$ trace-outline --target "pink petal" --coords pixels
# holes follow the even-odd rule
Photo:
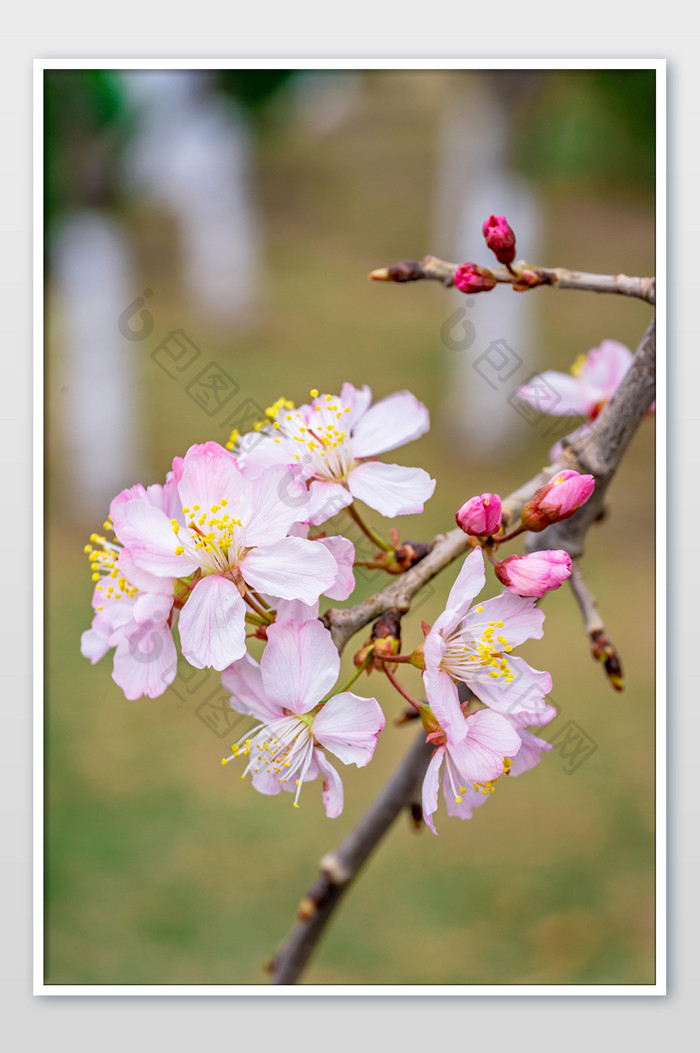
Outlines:
[[[155,698],[162,695],[175,678],[177,671],[177,655],[175,645],[169,628],[163,625],[154,627],[145,633],[140,633],[122,641],[117,647],[114,655],[113,678],[123,691],[127,699],[134,700],[144,695],[150,698]]]
[[[344,802],[344,794],[342,781],[340,775],[327,759],[321,750],[316,750],[315,755],[318,766],[323,777],[322,799],[328,818],[336,818],[342,813]]]
[[[385,719],[380,706],[374,698],[363,698],[348,691],[332,697],[321,709],[313,723],[313,735],[319,743],[346,764],[354,763],[359,767],[365,766],[372,758],[377,742],[377,736],[385,727]]]
[[[480,710],[467,718],[468,733],[467,740],[469,744],[479,743],[483,748],[495,752],[502,760],[503,756],[514,757],[520,748],[520,738],[517,731],[508,719],[490,710]]]
[[[158,594],[138,593],[134,604],[133,615],[134,620],[139,626],[147,623],[156,624],[165,622],[169,616],[172,605],[172,595],[168,597]]]
[[[373,457],[415,440],[427,432],[430,426],[428,409],[411,392],[403,391],[393,394],[381,400],[367,410],[354,426],[352,434],[352,447],[353,455],[358,458]]]
[[[450,740],[458,740],[466,735],[466,723],[460,707],[457,686],[451,677],[439,667],[440,656],[439,648],[441,644],[444,649],[444,642],[438,634],[431,632],[425,640],[424,647],[425,667],[423,675],[425,689],[429,705],[439,724],[449,734]]]
[[[443,792],[448,816],[459,818],[463,820],[471,819],[472,815],[474,809],[482,806],[488,800],[491,795],[487,790],[486,794],[479,790],[474,790],[473,785],[465,786],[465,792],[460,794],[462,800],[458,803],[455,799],[453,794],[447,790],[443,780]]]
[[[159,576],[146,571],[136,563],[129,549],[123,548],[120,553],[117,561],[119,570],[129,584],[136,587],[141,592],[155,593],[167,597],[173,597],[173,578]]]
[[[513,648],[528,639],[541,639],[543,631],[544,612],[535,606],[535,600],[531,597],[520,597],[506,589],[498,596],[477,605],[482,607],[481,613],[472,607],[464,621],[464,627],[476,638],[480,637],[491,621],[503,621],[504,625],[496,629],[496,636],[503,635]]]
[[[352,470],[348,477],[348,487],[354,498],[358,499],[387,517],[422,513],[425,501],[432,497],[435,487],[435,481],[423,469],[406,467],[375,461],[361,464]]]
[[[287,465],[278,465],[266,469],[257,477],[244,479],[240,487],[233,515],[241,520],[245,531],[245,540],[248,547],[267,545],[278,541],[285,537],[294,523],[308,517],[308,493],[300,471]]]
[[[309,486],[309,507],[308,514],[309,522],[318,526],[334,516],[344,508],[352,503],[352,496],[343,484],[312,480]]]
[[[230,452],[218,443],[211,441],[204,444],[194,445],[187,451],[183,462],[182,475],[178,484],[178,489],[183,508],[189,508],[191,512],[195,505],[199,505],[202,512],[209,514],[212,506],[220,505],[223,497],[228,503],[230,516],[237,517],[236,500],[241,487],[242,476],[235,459]]]
[[[357,422],[366,412],[371,403],[372,397],[371,389],[366,384],[361,388],[356,388],[350,383],[344,383],[341,389],[340,398],[344,406],[351,411],[345,415],[347,419],[344,422],[346,434],[352,430]]]
[[[231,695],[230,703],[233,709],[237,712],[252,716],[264,723],[284,716],[282,708],[269,700],[264,690],[260,666],[248,653],[222,672],[222,685]]]
[[[335,684],[339,673],[340,659],[330,633],[317,619],[300,624],[293,622],[274,623],[267,630],[268,642],[261,660],[262,682],[267,700],[298,714],[306,713],[325,697]]]
[[[337,564],[328,551],[315,542],[293,537],[288,537],[269,545],[254,549],[246,556],[239,566],[245,581],[256,590],[286,599],[298,599],[311,605],[335,581],[337,574]]]
[[[434,752],[427,769],[422,786],[422,797],[423,817],[426,824],[433,833],[437,834],[432,818],[438,807],[438,793],[440,778],[440,769],[445,753],[445,749],[441,747]]]
[[[94,664],[100,660],[110,649],[109,640],[107,636],[91,628],[85,631],[81,634],[80,650],[82,655],[87,658]]]
[[[587,416],[592,412],[597,400],[591,393],[585,383],[569,374],[549,370],[537,376],[518,389],[517,397],[533,406],[537,410],[548,415],[567,416],[583,415]]]
[[[530,770],[539,764],[543,753],[552,751],[552,745],[527,730],[520,731],[521,745],[510,769],[510,777],[516,777]]]
[[[610,399],[629,369],[633,359],[633,354],[629,348],[617,341],[609,339],[603,341],[600,346],[589,351],[581,371],[581,379],[592,389],[597,392],[599,401]]]
[[[179,617],[179,629],[183,655],[190,664],[198,668],[211,667],[221,671],[245,654],[245,605],[237,588],[232,582],[217,575],[209,575],[198,582],[190,594]]]
[[[325,595],[334,600],[343,600],[349,597],[355,586],[355,581],[353,567],[355,556],[355,547],[349,539],[339,536],[332,536],[327,538],[319,539],[317,543],[323,545],[336,561],[337,569],[337,577],[331,586],[325,590]]]
[[[170,521],[164,513],[143,500],[132,500],[119,504],[112,502],[112,515],[116,534],[123,545],[128,548],[135,563],[144,570],[161,577],[176,577],[185,576],[197,569],[198,564],[182,556],[175,556],[175,549],[179,543]]]

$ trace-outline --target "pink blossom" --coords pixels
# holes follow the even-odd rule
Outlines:
[[[85,549],[90,559],[93,579],[96,583],[92,601],[94,615],[91,627],[81,635],[81,653],[95,665],[110,649],[115,648],[112,677],[130,701],[143,696],[152,698],[159,697],[176,677],[177,657],[170,626],[171,613],[174,600],[174,579],[154,576],[136,565],[129,551],[123,548],[115,535],[113,540],[94,533]],[[151,508],[170,508],[176,497],[175,480],[170,476],[165,486],[133,487],[133,500],[141,502]],[[105,522],[106,533],[113,532],[110,522]]]
[[[295,793],[293,805],[297,806],[302,785],[321,775],[323,779],[322,796],[327,815],[336,818],[343,809],[343,785],[337,771],[329,762],[324,751],[328,751],[344,763],[364,767],[372,758],[379,733],[385,727],[385,718],[375,698],[362,698],[347,690],[331,696],[339,672],[340,659],[329,632],[317,619],[300,624],[293,622],[274,623],[267,631],[268,641],[259,664],[248,655],[223,672],[222,682],[231,695],[230,704],[235,711],[256,717],[261,723],[238,741],[224,764],[241,755],[249,758],[242,777],[251,772],[254,787],[263,794],[276,794],[283,790]]]
[[[482,231],[489,249],[493,251],[500,263],[507,265],[511,264],[515,258],[516,246],[515,234],[509,225],[505,216],[496,216],[492,214],[484,223]]]
[[[532,769],[539,764],[543,753],[551,752],[553,748],[549,742],[540,738],[527,729],[531,726],[541,727],[551,722],[557,715],[556,709],[552,705],[547,705],[537,713],[526,713],[510,714],[508,718],[519,736],[521,741],[521,746],[514,759],[508,773],[510,777],[516,777]]]
[[[455,287],[465,293],[477,293],[491,290],[498,284],[492,272],[473,263],[466,263],[459,266],[456,271],[454,281]]]
[[[633,361],[633,353],[624,345],[614,340],[604,340],[599,346],[578,357],[569,374],[549,370],[534,377],[517,391],[518,397],[533,406],[540,412],[563,417],[579,415],[585,417],[587,423],[572,432],[570,438],[582,436],[589,430],[589,423],[595,419],[613,396]],[[550,452],[551,459],[557,459],[561,453],[561,444],[557,442]],[[648,413],[653,414],[653,406]]]
[[[591,474],[582,475],[572,470],[561,470],[548,483],[538,489],[529,502],[522,508],[521,523],[525,529],[535,532],[543,530],[550,525],[573,515],[591,496],[595,487],[595,479]]]
[[[490,536],[497,533],[501,524],[501,500],[498,494],[485,493],[480,496],[475,496],[462,505],[456,515],[456,522],[465,533],[477,536]]]
[[[295,409],[288,400],[279,400],[268,411],[269,422],[250,440],[244,436],[240,444],[240,459],[244,472],[254,474],[265,466],[276,463],[298,466],[308,486],[310,503],[308,521],[316,525],[324,522],[358,499],[388,517],[419,513],[433,493],[436,482],[422,469],[384,463],[373,458],[421,437],[430,428],[427,408],[408,391],[397,392],[370,406],[372,394],[368,386],[358,389],[346,382],[338,395],[312,393],[312,401]]]
[[[431,709],[440,708],[442,727],[451,733],[461,728],[463,718],[458,697],[457,682],[464,682],[483,704],[500,713],[538,712],[545,706],[544,697],[551,689],[551,675],[532,668],[522,659],[512,654],[513,648],[530,638],[542,638],[544,614],[535,607],[534,599],[516,596],[510,590],[471,608],[472,601],[485,585],[483,551],[478,547],[466,559],[449,595],[446,610],[438,617],[423,644],[424,684]]]
[[[199,668],[211,666],[220,671],[245,653],[245,599],[249,589],[307,603],[314,603],[325,589],[332,586],[338,575],[338,563],[325,546],[302,538],[288,536],[294,523],[307,516],[306,490],[297,470],[283,465],[272,466],[253,479],[244,476],[232,455],[215,442],[192,446],[183,460],[173,465],[180,506],[169,519],[167,512],[134,499],[133,491],[125,491],[112,502],[111,510],[116,532],[139,568],[157,577],[185,579],[190,589],[178,622],[183,655],[189,663]]]
[[[495,572],[499,580],[512,592],[523,597],[542,597],[546,592],[558,589],[571,573],[571,559],[568,553],[562,550],[543,550],[524,555],[511,555],[495,565]]]
[[[448,815],[470,819],[473,807],[481,803],[478,799],[479,793],[488,794],[493,782],[510,767],[511,760],[521,748],[521,739],[511,722],[504,716],[486,709],[467,716],[460,714],[460,721],[453,726],[451,709],[443,709],[440,700],[436,700],[423,715],[423,724],[429,732],[427,739],[438,746],[431,759],[423,782],[422,799],[424,820],[433,833],[437,833],[432,818],[438,806],[438,790],[442,768],[443,789]]]

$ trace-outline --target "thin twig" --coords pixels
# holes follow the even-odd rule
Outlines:
[[[608,637],[594,597],[582,573],[578,560],[573,560],[569,585],[579,605],[584,621],[584,626],[590,641],[591,654],[598,661],[602,662],[607,676],[615,690],[624,690],[624,681],[620,658],[612,642]]]
[[[389,781],[357,825],[336,849],[324,857],[319,864],[320,875],[300,903],[297,912],[297,923],[268,966],[272,984],[279,985],[295,984],[340,900],[364,863],[402,810],[418,798],[421,783],[434,747],[425,742],[425,732],[421,731]]]
[[[497,282],[517,286],[519,291],[524,291],[522,286],[523,272],[528,276],[526,286],[533,288],[545,285],[558,288],[629,296],[641,299],[651,304],[655,304],[655,279],[650,277],[631,277],[623,274],[605,275],[575,271],[564,268],[545,268],[532,266],[523,261],[518,261],[512,270],[499,267],[489,267]],[[453,286],[455,274],[459,265],[428,255],[419,261],[407,260],[372,271],[369,276],[372,280],[402,283],[419,280],[435,280],[447,287]]]

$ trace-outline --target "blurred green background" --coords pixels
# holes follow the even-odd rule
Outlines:
[[[320,858],[350,830],[399,761],[415,731],[390,725],[403,702],[376,674],[360,690],[376,693],[389,719],[371,766],[344,770],[346,809],[337,821],[326,820],[315,784],[306,787],[298,811],[287,796],[264,798],[219,763],[231,738],[202,720],[217,674],[177,684],[160,699],[128,702],[110,679],[111,658],[93,667],[79,655],[79,635],[90,623],[91,584],[83,546],[108,509],[82,485],[73,432],[77,407],[65,402],[75,384],[65,297],[52,251],[55,234],[74,210],[90,206],[118,219],[136,264],[125,305],[149,286],[154,333],[142,342],[123,342],[139,444],[119,486],[163,479],[172,458],[194,443],[224,437],[219,417],[212,419],[152,360],[151,352],[169,331],[181,329],[240,385],[240,394],[266,406],[279,394],[304,402],[311,387],[334,392],[344,380],[370,384],[377,398],[405,386],[432,410],[431,433],[389,459],[425,467],[439,482],[423,516],[400,520],[401,536],[426,539],[451,526],[456,507],[484,489],[507,493],[545,462],[550,441],[522,423],[506,446],[459,442],[443,408],[456,357],[440,340],[441,327],[461,301],[434,283],[390,287],[365,280],[371,268],[430,252],[450,258],[449,246],[436,243],[433,227],[441,121],[448,106],[469,112],[488,88],[511,122],[506,163],[539,197],[539,264],[646,275],[654,272],[653,73],[608,71],[494,75],[470,71],[343,73],[352,105],[321,129],[300,118],[293,71],[223,75],[207,89],[235,102],[250,134],[253,196],[261,226],[262,258],[254,307],[243,320],[223,323],[188,298],[178,270],[180,246],[170,210],[156,199],[127,190],[114,173],[135,129],[121,74],[47,72],[47,374],[46,981],[51,984],[264,984],[263,964],[287,930]],[[522,648],[524,656],[553,675],[552,700],[562,712],[545,737],[573,719],[598,748],[572,775],[558,751],[522,779],[501,781],[489,803],[468,823],[447,819],[441,797],[437,838],[399,820],[349,893],[302,981],[320,984],[645,984],[654,980],[654,422],[645,421],[613,486],[608,518],[590,532],[584,569],[624,663],[626,691],[615,694],[590,656],[574,600],[566,588],[545,598],[545,637]],[[638,301],[544,289],[532,292],[538,347],[527,367],[567,369],[577,356],[609,336],[635,347],[649,319],[649,308]],[[404,622],[405,648],[420,641],[420,620],[437,616],[454,574],[447,571],[419,610]],[[469,258],[489,264],[478,225]],[[502,334],[478,332],[470,356]],[[100,342],[96,342],[94,397],[100,402]],[[409,668],[403,677],[410,690],[420,691],[419,675]],[[359,578],[358,597],[384,583]],[[344,669],[365,637],[360,633],[344,655]]]

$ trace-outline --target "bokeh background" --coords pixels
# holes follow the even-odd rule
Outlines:
[[[609,337],[635,347],[650,317],[647,305],[626,299],[544,289],[519,297],[506,288],[472,299],[429,282],[399,287],[367,282],[369,269],[426,253],[489,264],[480,226],[490,211],[507,215],[518,236],[518,254],[535,263],[634,275],[654,272],[654,74],[646,71],[58,71],[45,73],[46,161],[47,624],[46,731],[46,981],[51,984],[264,984],[263,964],[285,933],[321,856],[349,831],[400,759],[415,729],[388,726],[367,770],[345,769],[346,807],[340,819],[327,821],[314,784],[294,811],[287,796],[263,798],[218,763],[232,737],[215,672],[183,677],[161,699],[127,702],[112,681],[110,657],[93,668],[79,653],[79,635],[90,623],[91,582],[83,545],[105,517],[111,496],[128,484],[163,480],[174,455],[250,421],[279,394],[304,402],[311,387],[334,392],[344,380],[370,384],[377,397],[408,387],[430,406],[432,431],[393,458],[427,468],[439,483],[424,515],[400,521],[402,536],[427,539],[452,524],[455,509],[474,492],[508,492],[546,461],[553,418],[525,421],[507,396],[536,369],[568,369],[578,355]],[[568,588],[546,597],[545,637],[522,650],[535,666],[551,670],[559,716],[545,733],[551,740],[572,720],[590,746],[578,767],[556,749],[533,773],[502,782],[470,823],[438,817],[439,838],[400,820],[352,888],[303,980],[322,984],[646,984],[654,981],[653,421],[645,421],[613,486],[608,517],[590,532],[584,568],[624,662],[627,690],[615,695],[592,658]],[[403,627],[407,647],[419,642],[420,620],[437,616],[453,577],[447,571]],[[367,684],[392,717],[403,704],[376,674]],[[358,574],[358,598],[383,583]],[[419,692],[418,674],[406,670],[406,685]]]

